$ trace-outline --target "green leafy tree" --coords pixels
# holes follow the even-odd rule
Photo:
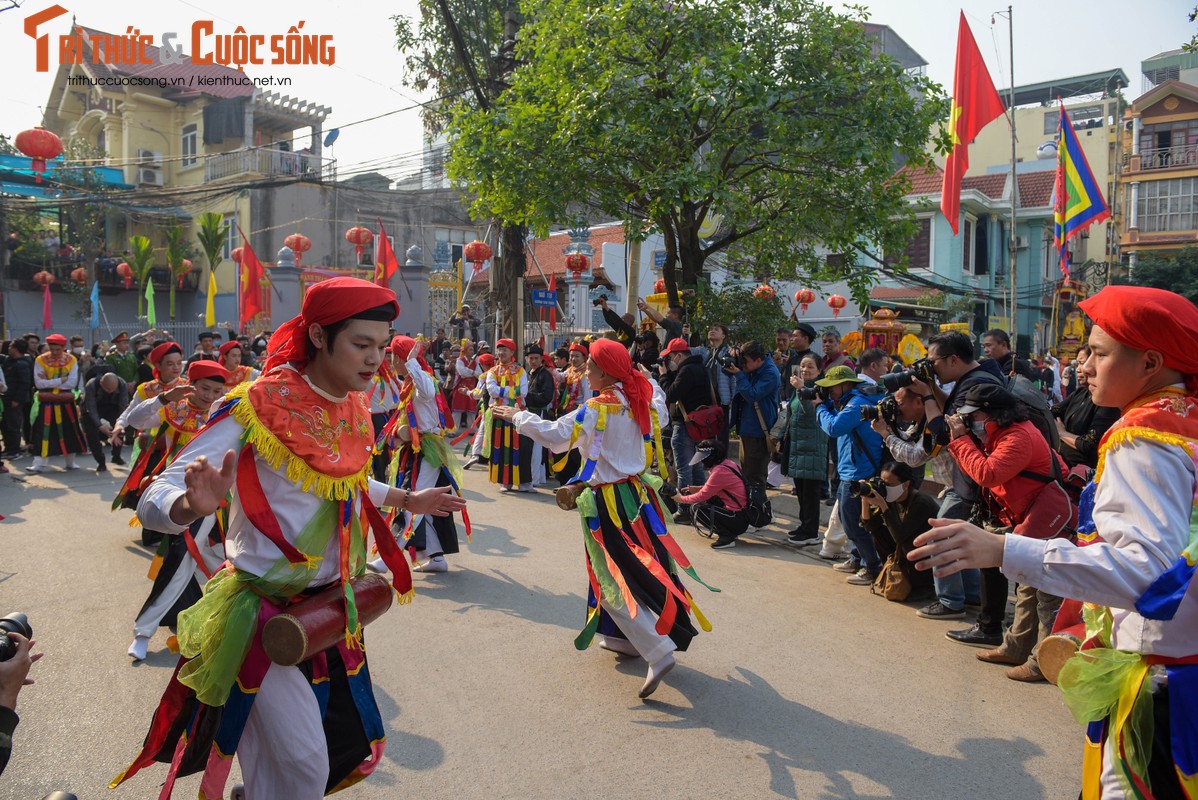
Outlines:
[[[1188,247],[1173,256],[1166,256],[1149,253],[1140,256],[1134,269],[1130,276],[1121,276],[1114,278],[1112,282],[1164,289],[1178,293],[1198,305],[1198,248]]]
[[[138,317],[143,316],[145,312],[144,293],[147,281],[151,280],[150,273],[154,263],[153,246],[149,238],[141,235],[137,235],[130,238],[130,253],[126,263],[131,267],[138,286]]]
[[[182,227],[176,224],[167,229],[166,236],[167,241],[166,252],[168,269],[170,274],[169,289],[169,312],[171,320],[174,321],[176,314],[176,285],[187,270],[185,262],[188,256],[188,248],[185,241]]]
[[[63,154],[64,166],[56,178],[65,187],[71,187],[66,193],[68,200],[62,205],[66,223],[62,238],[62,242],[71,244],[84,254],[84,265],[89,264],[103,246],[106,223],[106,198],[109,191],[94,167],[102,164],[105,157],[105,152],[83,139],[75,138],[66,143]]]
[[[760,342],[771,350],[777,328],[791,325],[778,297],[767,299],[753,297],[754,288],[746,286],[725,286],[718,289],[703,287],[698,291],[694,311],[691,315],[692,330],[704,336],[709,327],[717,322],[729,326],[729,342],[745,343],[752,340]]]
[[[864,32],[862,10],[840,13],[810,0],[680,0],[668,3],[639,0],[528,0],[516,52],[520,65],[492,108],[454,115],[448,172],[474,195],[473,212],[529,225],[537,233],[575,217],[579,203],[598,213],[629,221],[629,237],[644,236],[644,220],[654,224],[666,241],[666,289],[676,302],[679,288],[696,288],[707,260],[723,253],[746,265],[739,273],[808,280],[848,279],[859,298],[866,294],[875,270],[851,263],[829,268],[821,252],[849,253],[865,245],[888,253],[901,252],[915,233],[913,213],[903,198],[909,184],[896,172],[898,161],[926,166],[929,132],[948,109],[940,88],[876,52],[876,41]],[[702,229],[720,218],[718,233]]]

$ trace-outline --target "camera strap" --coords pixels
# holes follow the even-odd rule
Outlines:
[[[855,428],[850,432],[857,445],[865,455],[874,470],[874,474],[880,474],[881,468],[870,453],[856,429]]]

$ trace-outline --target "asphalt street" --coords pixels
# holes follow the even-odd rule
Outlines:
[[[646,664],[597,649],[575,651],[572,640],[583,623],[586,582],[578,516],[558,509],[547,487],[534,495],[499,495],[476,469],[465,479],[475,534],[444,575],[416,575],[417,597],[411,605],[395,606],[366,632],[371,668],[388,737],[385,760],[370,779],[338,795],[349,800],[384,798],[745,798],[947,800],[1071,800],[1077,796],[1083,731],[1071,721],[1054,686],[1017,684],[942,634],[962,623],[918,619],[912,605],[892,603],[850,585],[809,547],[801,552],[783,540],[794,504],[782,498],[780,523],[744,537],[733,550],[716,551],[690,527],[676,528],[677,538],[715,594],[690,581],[690,589],[715,630],[700,635],[652,699],[637,700]],[[166,766],[144,771],[115,792],[104,787],[135,755],[176,660],[165,648],[166,630],[155,636],[147,661],[134,665],[126,655],[132,622],[151,584],[145,578],[151,556],[128,523],[130,511],[108,511],[123,470],[99,476],[90,471],[64,472],[56,468],[40,476],[0,476],[0,611],[27,611],[44,659],[33,667],[37,683],[21,692],[13,758],[0,781],[0,797],[35,800],[58,788],[85,798],[157,797]],[[174,797],[196,797],[198,775],[179,781]]]

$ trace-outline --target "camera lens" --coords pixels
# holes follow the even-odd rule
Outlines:
[[[22,635],[27,639],[31,639],[33,634],[26,615],[17,611],[0,619],[0,662],[7,661],[15,655],[17,647],[16,642],[9,638],[7,634],[11,632]]]

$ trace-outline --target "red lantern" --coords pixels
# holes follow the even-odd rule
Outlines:
[[[816,297],[815,292],[809,289],[801,289],[796,292],[795,296],[795,300],[800,306],[802,315],[805,313],[809,305],[815,301]]]
[[[356,226],[346,231],[345,236],[346,241],[354,245],[355,249],[355,253],[359,260],[365,252],[365,248],[373,242],[373,233],[367,228],[360,226]]]
[[[664,279],[657,279],[654,284],[654,293],[662,293],[666,291],[666,287]]]
[[[183,288],[183,280],[186,275],[192,271],[193,267],[193,262],[188,259],[184,259],[181,264],[182,270],[177,274],[179,288]]]
[[[463,258],[473,265],[473,270],[476,274],[482,267],[483,263],[493,256],[493,249],[483,241],[475,240],[465,246],[463,250]]]
[[[230,257],[236,264],[240,265],[242,258],[243,247],[238,247],[233,249],[230,253]]]
[[[588,256],[582,253],[570,253],[565,260],[565,266],[578,277],[590,267],[590,260]]]
[[[763,284],[754,290],[753,295],[756,298],[766,300],[772,300],[776,298],[776,293],[773,287],[767,284]]]
[[[834,317],[838,317],[841,309],[842,309],[847,305],[847,301],[845,297],[838,295],[832,295],[827,299],[827,303],[833,311]]]
[[[70,278],[77,284],[81,286],[86,285],[88,278],[88,270],[82,266],[71,271]]]
[[[133,270],[127,263],[121,262],[115,268],[116,274],[123,279],[124,286],[125,290],[131,288],[133,276]]]
[[[55,276],[46,270],[43,270],[33,275],[33,281],[40,286],[47,287],[57,282]]]
[[[52,132],[40,127],[20,132],[13,141],[18,150],[32,159],[31,167],[36,176],[36,182],[41,183],[41,175],[46,169],[46,161],[58,157],[63,151],[63,144],[60,138]]]
[[[303,253],[311,249],[311,242],[309,238],[302,234],[297,233],[287,236],[284,241],[284,245],[289,248],[295,253],[297,266],[301,263]]]

